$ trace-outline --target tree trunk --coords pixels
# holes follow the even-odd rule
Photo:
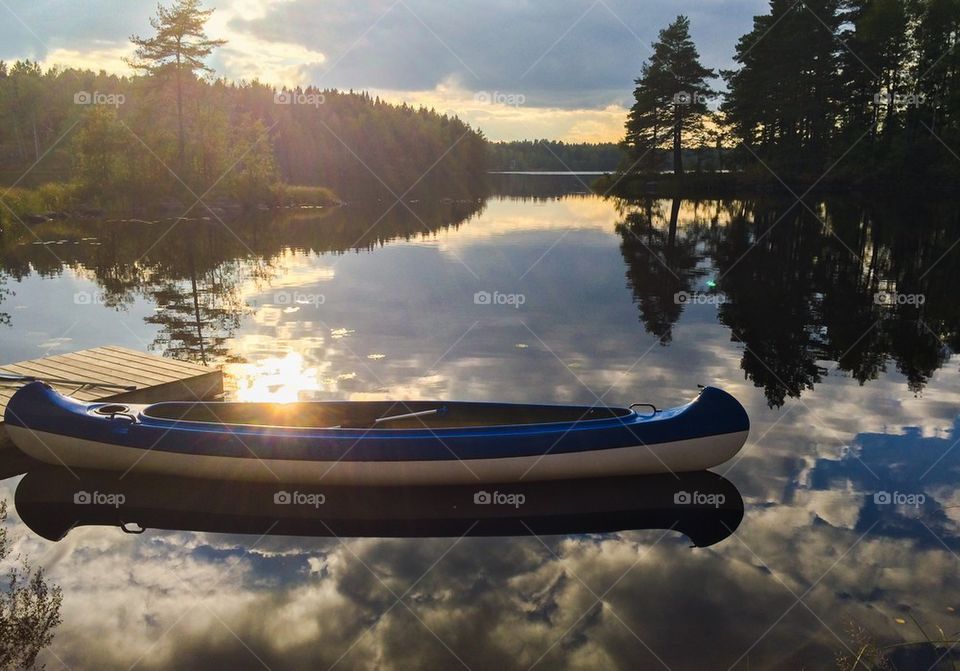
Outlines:
[[[183,117],[182,74],[180,49],[180,45],[178,40],[178,50],[176,64],[177,107],[178,121],[178,166],[182,172],[185,152],[185,134]]]
[[[32,118],[33,134],[35,153],[36,161],[40,162],[39,161],[41,156],[37,125],[36,120],[36,115],[33,113]]]
[[[681,202],[680,198],[675,197],[672,201],[671,210],[668,233],[668,241],[667,246],[671,249],[675,246],[676,242],[678,224],[678,220]]]
[[[207,365],[204,343],[203,326],[200,309],[200,300],[196,274],[192,252],[189,256],[189,264],[191,280],[191,292],[193,303],[197,336],[198,340],[201,363]]]
[[[682,152],[682,118],[679,109],[675,114],[673,133],[673,144],[674,174],[678,177],[683,177]]]

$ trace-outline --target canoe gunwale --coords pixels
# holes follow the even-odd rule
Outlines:
[[[189,430],[190,425],[197,425],[201,430],[216,426],[225,431],[232,427],[250,430],[272,430],[284,432],[317,431],[343,435],[347,432],[364,434],[385,435],[395,432],[427,432],[431,434],[464,432],[479,435],[486,431],[518,430],[540,428],[555,430],[561,427],[573,427],[583,424],[593,429],[607,423],[613,425],[669,419],[677,409],[681,411],[687,406],[661,411],[654,415],[642,415],[631,409],[618,406],[571,406],[540,404],[507,404],[457,401],[445,402],[436,401],[438,405],[448,406],[464,405],[487,406],[491,409],[508,406],[553,409],[569,408],[584,411],[584,415],[594,409],[608,410],[616,414],[599,418],[515,423],[491,424],[467,424],[460,426],[442,426],[432,427],[424,422],[421,426],[406,427],[380,426],[325,426],[209,421],[190,419],[180,419],[151,415],[149,410],[158,406],[193,406],[199,404],[192,402],[166,402],[147,405],[129,405],[133,415],[149,426],[166,426]],[[322,402],[321,403],[350,405],[358,402],[344,401]],[[214,403],[200,402],[201,405],[218,405]],[[409,402],[395,401],[399,406]],[[90,411],[95,411],[95,407],[91,404]],[[435,403],[421,401],[416,403]]]
[[[566,421],[488,425],[465,425],[461,427],[431,427],[427,425],[416,427],[351,427],[297,426],[293,425],[208,422],[197,420],[180,420],[154,417],[142,412],[137,414],[138,418],[149,420],[149,422],[140,422],[147,426],[166,427],[189,430],[191,425],[196,425],[198,430],[209,430],[212,426],[228,432],[231,427],[255,431],[264,430],[271,430],[279,432],[329,432],[336,435],[355,434],[365,435],[367,434],[384,435],[395,433],[415,433],[443,434],[463,432],[478,436],[487,435],[512,435],[499,432],[511,429],[527,429],[542,428],[546,430],[566,430],[561,427],[569,427],[569,430],[578,430],[578,425],[588,424],[588,428],[598,428],[604,423],[615,425],[635,422],[640,419],[649,421],[655,418],[642,416],[630,410],[631,414],[612,417]]]

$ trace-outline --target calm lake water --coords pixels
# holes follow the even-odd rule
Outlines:
[[[692,548],[682,533],[661,530],[490,538],[310,538],[148,530],[139,536],[100,526],[75,528],[60,542],[45,541],[10,513],[17,546],[64,588],[63,621],[43,658],[49,668],[544,668],[835,668],[837,654],[852,657],[864,646],[937,638],[960,631],[960,497],[956,490],[960,460],[960,377],[958,373],[960,230],[955,204],[918,199],[884,204],[876,199],[676,201],[627,202],[578,193],[583,187],[523,183],[488,198],[351,204],[339,209],[302,210],[236,222],[194,221],[47,223],[28,233],[5,231],[0,256],[3,285],[0,361],[13,361],[109,343],[197,361],[228,362],[234,399],[254,400],[408,398],[677,405],[695,396],[698,383],[722,387],[741,399],[752,420],[751,438],[738,458],[716,470],[744,500],[744,520],[708,547]],[[948,648],[896,648],[898,668],[931,668]],[[11,501],[20,477],[0,482],[0,495]]]

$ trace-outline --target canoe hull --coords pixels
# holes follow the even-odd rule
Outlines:
[[[598,419],[484,426],[421,426],[414,428],[353,428],[204,422],[156,416],[161,405],[121,407],[103,403],[84,403],[62,395],[42,383],[33,383],[20,389],[10,400],[5,411],[6,430],[17,447],[29,456],[56,466],[275,483],[317,483],[367,485],[422,485],[495,483],[696,471],[711,468],[732,458],[746,442],[750,422],[740,402],[724,391],[707,387],[690,404],[649,414],[618,409]],[[530,406],[445,402],[451,416],[517,413],[517,409],[533,409],[551,417],[569,415],[570,406]],[[211,404],[221,414],[235,413],[244,404]]]
[[[493,483],[634,475],[705,470],[725,462],[737,453],[747,438],[747,431],[655,444],[536,456],[418,461],[314,461],[227,457],[146,450],[102,443],[11,426],[8,430],[14,443],[30,456],[53,465],[90,469],[148,472],[199,478],[222,478],[256,482],[274,482],[370,485],[423,485]]]

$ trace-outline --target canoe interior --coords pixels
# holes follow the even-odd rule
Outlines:
[[[187,403],[175,402],[154,404],[144,409],[143,414],[151,418],[224,424],[236,424],[266,426],[305,427],[381,428],[386,429],[459,428],[583,421],[627,416],[632,412],[626,408],[576,406],[414,401],[409,402],[387,401],[340,402],[313,402],[282,404],[270,403]],[[441,409],[437,414],[374,423],[378,418],[432,410]]]

